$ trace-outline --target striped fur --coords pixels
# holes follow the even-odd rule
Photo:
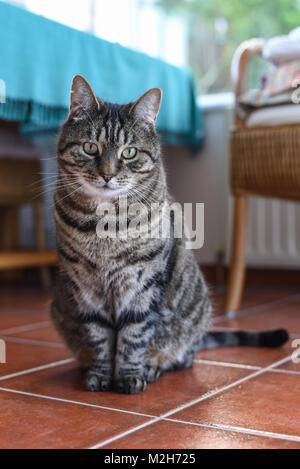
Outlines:
[[[155,381],[163,372],[192,366],[194,356],[210,323],[211,307],[206,284],[192,252],[185,249],[183,240],[174,237],[146,239],[142,237],[125,239],[98,238],[96,231],[98,219],[97,208],[107,200],[113,201],[118,214],[118,196],[126,194],[129,202],[156,203],[161,210],[161,217],[165,216],[167,203],[171,200],[167,191],[165,174],[161,158],[159,141],[154,124],[160,101],[160,93],[158,89],[151,90],[134,103],[123,105],[106,103],[96,98],[87,82],[80,75],[73,79],[70,114],[60,133],[57,152],[59,168],[55,198],[55,212],[57,228],[57,241],[59,256],[59,275],[52,307],[53,321],[70,349],[81,365],[87,369],[86,386],[91,391],[106,391],[113,387],[120,393],[135,393],[143,391],[148,382]],[[138,156],[128,161],[121,160],[120,151],[127,146],[138,148]],[[83,147],[85,142],[95,143],[99,149],[93,158],[85,154]],[[106,185],[103,174],[115,175]]]

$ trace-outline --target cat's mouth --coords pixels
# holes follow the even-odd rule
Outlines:
[[[120,186],[113,182],[101,183],[97,182],[84,181],[82,187],[85,193],[93,197],[114,198],[122,194],[126,193],[128,189],[125,187]]]
[[[105,190],[111,189],[109,190],[115,190],[119,188],[119,186],[115,186],[115,185],[110,183],[109,181],[108,183],[104,183],[104,185],[101,185],[100,188],[101,188]]]
[[[118,196],[126,193],[127,191],[127,189],[122,187],[109,186],[109,184],[106,184],[98,189],[98,194],[100,197],[107,198],[114,198],[118,197]]]

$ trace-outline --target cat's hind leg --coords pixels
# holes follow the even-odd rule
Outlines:
[[[168,354],[160,352],[149,361],[146,365],[144,369],[144,375],[147,382],[154,382],[158,380],[165,372],[170,371],[175,371],[187,369],[192,367],[195,355],[194,351],[189,351],[182,355],[177,357],[172,354]]]

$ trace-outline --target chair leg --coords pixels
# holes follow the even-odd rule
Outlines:
[[[46,249],[45,242],[44,223],[44,219],[43,206],[41,201],[34,203],[35,220],[36,234],[36,242],[38,250],[42,251]],[[41,267],[40,272],[42,284],[44,288],[49,288],[51,284],[51,278],[50,271],[48,267]]]
[[[230,268],[225,307],[225,312],[228,317],[234,317],[236,312],[239,308],[243,290],[246,267],[246,256],[247,234],[247,209],[248,201],[246,196],[235,196],[233,229]]]

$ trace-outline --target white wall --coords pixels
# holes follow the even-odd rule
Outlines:
[[[203,202],[205,206],[205,237],[204,246],[197,253],[200,262],[204,264],[210,264],[215,262],[217,253],[220,249],[228,253],[228,243],[230,224],[229,220],[230,212],[228,176],[229,147],[229,129],[231,125],[232,111],[224,101],[222,105],[207,105],[204,111],[206,136],[205,145],[199,154],[193,157],[185,148],[168,147],[165,152],[165,161],[170,191],[179,202]]]

